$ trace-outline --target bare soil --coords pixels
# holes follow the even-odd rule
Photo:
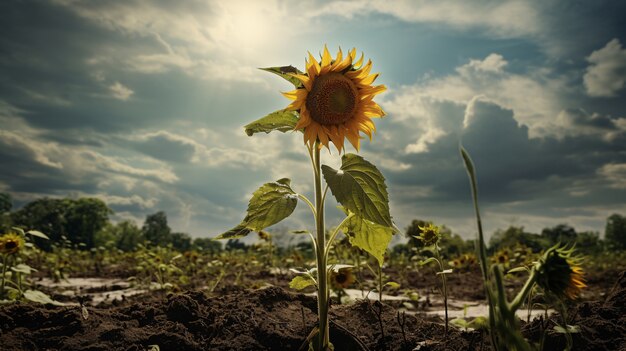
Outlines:
[[[290,292],[280,287],[272,286],[259,289],[246,289],[225,285],[222,289],[210,295],[200,291],[191,291],[169,294],[154,293],[129,297],[116,302],[86,307],[87,314],[79,307],[58,307],[19,303],[0,307],[0,350],[147,350],[150,345],[157,345],[163,350],[307,350],[306,339],[316,325],[316,298],[308,295]],[[335,305],[331,307],[331,339],[337,351],[364,350],[403,350],[490,350],[489,341],[478,331],[466,332],[452,328],[446,337],[442,323],[435,323],[407,314],[403,324],[395,307],[370,301],[358,301],[349,305]],[[568,324],[580,326],[581,332],[574,335],[574,350],[626,350],[626,272],[623,272],[605,298],[579,303],[568,311]],[[532,342],[538,342],[543,330],[548,330],[544,350],[562,350],[565,346],[564,335],[551,331],[560,317],[555,315],[547,321],[537,319],[524,326],[524,333]],[[482,282],[458,282],[458,286],[481,286]],[[477,299],[481,288],[474,288]]]

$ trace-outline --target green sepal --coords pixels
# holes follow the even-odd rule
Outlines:
[[[268,115],[246,125],[245,127],[245,132],[248,136],[252,136],[253,134],[262,132],[269,133],[276,130],[282,132],[293,131],[299,119],[299,114],[295,111],[279,110],[268,114]]]
[[[339,171],[325,165],[322,166],[322,170],[325,180],[338,202],[346,209],[364,219],[380,225],[392,228],[393,224],[390,214],[389,207],[389,201],[384,176],[374,165],[355,154],[345,154],[342,158],[342,165]]]
[[[288,217],[295,209],[297,205],[297,194],[290,188],[290,179],[283,178],[275,182],[265,184],[255,191],[249,203],[246,217],[238,226],[228,231],[217,236],[215,239],[230,239],[243,237],[254,231],[259,231],[277,223]]]
[[[392,238],[394,231],[392,228],[378,224],[362,218],[357,215],[354,215],[347,221],[341,229],[348,238],[351,245],[361,248],[376,258],[382,268],[385,252]]]
[[[301,71],[294,67],[290,65],[288,66],[276,67],[260,68],[260,69],[277,75],[288,81],[292,84],[297,88],[302,85],[301,81],[296,78],[288,74],[291,73],[304,75],[304,72]]]

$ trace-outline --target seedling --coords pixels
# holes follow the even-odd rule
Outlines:
[[[445,335],[447,336],[449,327],[448,318],[448,296],[446,275],[452,273],[453,269],[445,269],[444,263],[441,258],[440,251],[438,244],[441,236],[439,227],[435,226],[432,223],[425,226],[420,226],[418,227],[421,231],[420,235],[414,238],[422,241],[426,249],[434,254],[434,257],[430,257],[420,263],[423,265],[433,262],[437,262],[439,270],[435,274],[440,276],[442,281],[442,293],[444,300],[444,304],[445,318],[444,322],[445,326]]]

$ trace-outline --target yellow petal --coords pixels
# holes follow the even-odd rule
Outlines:
[[[364,58],[364,55],[363,52],[360,58],[357,62],[355,62],[353,66],[355,68],[353,69],[358,69],[362,66]],[[353,59],[356,58],[356,51],[355,49],[355,54],[353,58]]]
[[[322,57],[321,66],[321,74],[326,73],[330,70],[330,66],[332,58],[328,50],[326,45],[325,44]]]
[[[373,96],[383,92],[387,89],[385,85],[379,85],[377,86],[369,86],[359,89],[359,94],[364,97],[369,96],[373,97]]]
[[[379,75],[378,73],[370,75],[369,76],[357,81],[357,87],[363,87],[370,86]]]
[[[309,61],[307,66],[307,70],[310,78],[318,76],[321,70],[321,68],[318,62],[313,56],[310,52],[308,52],[309,56]]]
[[[358,134],[358,131],[356,134],[349,130],[346,136],[349,141],[357,151],[359,151],[360,145],[360,138]]]
[[[303,99],[307,99],[306,98],[309,92],[303,89],[297,89],[292,91],[286,92],[281,92],[282,95],[291,100]]]
[[[303,85],[307,91],[310,91],[312,86],[312,83],[310,78],[306,75],[296,74],[292,73],[288,73],[288,75],[293,77],[299,80]]]

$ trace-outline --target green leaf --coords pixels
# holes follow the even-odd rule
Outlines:
[[[16,266],[12,267],[11,268],[12,271],[24,274],[31,274],[31,272],[36,271],[38,271],[37,270],[25,264],[17,264]]]
[[[260,69],[277,75],[288,81],[292,84],[297,88],[302,85],[300,80],[289,75],[288,73],[302,74],[303,76],[304,72],[299,71],[296,67],[290,66],[275,67],[261,68]]]
[[[436,258],[432,257],[431,257],[429,258],[428,258],[424,260],[419,263],[421,267],[422,266],[432,262],[438,262]]]
[[[391,281],[384,284],[383,287],[388,287],[392,289],[396,289],[400,288],[401,285],[399,283]]]
[[[44,239],[49,240],[49,237],[42,233],[42,232],[34,230],[31,230],[26,233],[27,234]]]
[[[569,333],[580,333],[580,327],[576,325],[567,325],[565,329],[562,325],[555,325],[553,329],[554,329],[555,332],[564,334]]]
[[[49,296],[42,292],[37,290],[26,290],[24,293],[24,298],[28,299],[27,300],[43,304],[50,304],[58,306],[63,306],[66,305],[62,303],[54,300],[49,297]]]
[[[230,239],[243,237],[253,231],[259,231],[277,223],[288,217],[295,209],[298,201],[297,194],[290,188],[290,180],[285,177],[275,182],[265,184],[255,191],[249,203],[245,219],[236,227],[228,231],[217,236],[215,239]]]
[[[280,110],[271,113],[266,116],[248,124],[245,127],[245,132],[248,136],[252,136],[253,134],[262,132],[269,133],[276,130],[282,132],[293,131],[299,119],[299,114],[295,111]]]
[[[239,224],[239,225],[232,229],[215,237],[214,240],[230,239],[241,238],[247,236],[250,232],[254,231],[253,230],[246,228],[245,224]]]
[[[295,209],[298,201],[297,194],[290,188],[290,179],[284,178],[272,183],[267,183],[254,192],[248,206],[248,214],[244,220],[246,227],[255,231],[259,231],[277,223],[288,217]]]
[[[368,252],[378,260],[380,266],[382,266],[384,259],[384,254],[392,238],[393,233],[393,229],[386,226],[383,226],[362,218],[356,215],[354,215],[347,221],[341,229],[348,238],[351,244]]]
[[[293,234],[311,234],[310,231],[306,230],[294,230],[290,232]]]
[[[378,169],[372,164],[355,154],[347,154],[342,157],[342,165],[339,171],[325,165],[322,166],[322,170],[325,180],[338,202],[342,204],[346,209],[367,220],[386,227],[393,227],[389,209],[389,201],[384,178]]]
[[[299,275],[295,277],[294,277],[289,284],[289,287],[293,289],[301,290],[309,286],[315,285],[317,283],[308,275]]]

